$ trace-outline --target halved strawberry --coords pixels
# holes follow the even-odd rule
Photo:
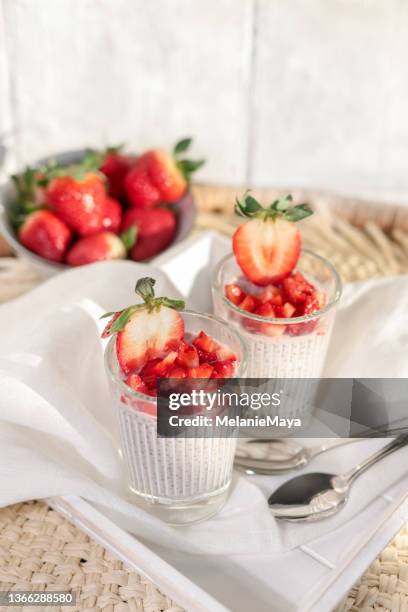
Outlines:
[[[233,237],[233,250],[238,263],[247,278],[255,284],[263,286],[273,282],[278,282],[290,273],[296,265],[300,252],[300,235],[296,227],[291,223],[281,218],[272,219],[268,218],[265,219],[254,219],[240,226],[236,231]]]
[[[176,349],[184,333],[184,324],[180,314],[171,308],[163,306],[158,309],[150,310],[144,309],[138,310],[131,315],[124,329],[117,334],[117,354],[120,365],[124,371],[128,372],[139,367],[147,361],[164,355],[168,351]]]
[[[155,280],[150,278],[143,278],[137,282],[135,290],[138,295],[142,297],[145,303],[132,306],[122,311],[107,331],[108,335],[117,334],[116,343],[117,357],[122,370],[126,373],[136,370],[152,359],[161,359],[170,351],[177,349],[184,335],[184,322],[177,310],[184,309],[184,300],[173,300],[165,297],[155,298],[154,289]]]
[[[291,196],[273,202],[268,208],[264,208],[251,196],[247,194],[242,202],[238,201],[236,209],[239,214],[251,219],[238,227],[233,236],[233,250],[238,263],[246,277],[256,285],[263,286],[280,281],[288,275],[295,267],[299,257],[301,243],[300,234],[293,222],[312,214],[306,204],[290,208]]]
[[[237,284],[227,284],[225,287],[225,291],[227,299],[235,305],[237,306],[241,304],[246,295],[245,291]]]

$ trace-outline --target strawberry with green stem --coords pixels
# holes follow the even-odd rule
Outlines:
[[[130,257],[135,261],[143,261],[156,255],[162,251],[170,245],[174,238],[176,233],[177,220],[174,212],[165,207],[156,207],[149,209],[141,209],[134,207],[125,210],[123,220],[122,229],[127,230],[132,227],[136,228],[137,232],[137,237],[134,245],[130,252]]]
[[[62,166],[52,163],[41,169],[42,177],[39,183],[45,190],[45,202],[71,229],[81,236],[88,236],[99,232],[103,227],[103,223],[106,198],[106,190],[103,175],[99,173],[98,169],[101,163],[101,155],[89,150],[81,162],[68,166]]]
[[[300,254],[301,240],[300,233],[294,223],[311,215],[312,211],[306,203],[291,207],[292,196],[288,195],[275,201],[265,208],[253,197],[247,193],[241,201],[237,199],[235,212],[249,220],[237,228],[233,236],[233,250],[238,264],[248,280],[259,286],[264,286],[279,282],[289,275],[296,265]]]
[[[66,263],[71,266],[78,266],[106,260],[125,259],[129,250],[133,247],[136,237],[136,229],[133,226],[119,236],[112,232],[106,231],[81,238],[74,244],[68,252],[66,258]]]
[[[128,374],[136,369],[140,368],[150,360],[163,357],[169,352],[177,349],[184,336],[184,322],[178,311],[184,309],[185,304],[183,300],[177,300],[164,297],[156,297],[154,291],[155,280],[150,277],[138,279],[135,289],[136,294],[142,298],[143,302],[129,307],[117,313],[107,313],[111,318],[102,335],[104,338],[116,333],[116,348],[118,361],[124,373]]]
[[[192,142],[192,138],[185,138],[176,144],[172,154],[156,149],[148,151],[140,156],[125,177],[124,185],[127,198],[131,206],[142,208],[149,208],[163,202],[168,203],[175,203],[186,193],[192,174],[205,163],[204,160],[195,161],[179,158],[187,150]]]

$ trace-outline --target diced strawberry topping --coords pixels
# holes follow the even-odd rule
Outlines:
[[[148,394],[148,388],[146,384],[139,375],[135,373],[131,373],[126,379],[126,384],[135,391],[140,392],[138,393]]]
[[[186,343],[183,343],[178,352],[177,359],[177,364],[187,368],[193,368],[199,366],[199,356],[197,350],[195,346],[191,346]]]
[[[201,350],[207,353],[211,353],[216,351],[218,347],[218,343],[209,336],[202,331],[198,335],[193,342],[193,344],[196,348]]]
[[[294,304],[304,303],[308,296],[314,295],[315,291],[315,287],[305,279],[301,273],[297,272],[282,281],[283,290],[287,298],[287,300]]]
[[[210,378],[212,375],[214,367],[209,364],[202,364],[200,366],[188,369],[187,374],[189,378]]]
[[[155,369],[158,377],[165,377],[168,373],[169,369],[172,367],[178,355],[177,351],[171,351],[169,354],[157,363]]]
[[[235,305],[240,305],[246,295],[245,291],[237,284],[227,284],[225,287],[226,297]]]
[[[276,316],[275,310],[273,306],[269,303],[267,302],[258,307],[255,311],[255,315],[256,314],[260,316],[270,318],[275,318]]]
[[[291,318],[294,314],[296,310],[296,308],[289,302],[285,302],[281,309],[282,317],[285,318]]]
[[[303,312],[304,315],[312,314],[320,309],[320,304],[318,298],[314,295],[309,295],[311,296],[307,296],[304,303]]]
[[[255,297],[251,295],[247,295],[244,299],[242,303],[240,304],[240,308],[248,312],[254,312],[257,306],[257,301]]]
[[[230,348],[224,345],[220,345],[215,354],[215,361],[223,362],[230,361],[234,361],[236,360],[236,356]]]
[[[168,378],[186,378],[187,374],[186,370],[181,367],[175,367],[171,369],[170,369],[168,373]]]
[[[283,318],[287,319],[299,317],[317,312],[322,308],[325,302],[325,296],[317,291],[316,287],[312,284],[299,272],[293,272],[279,283],[267,285],[262,291],[256,290],[253,294],[245,292],[245,297],[239,305],[239,309],[267,318]],[[316,326],[317,320],[308,321],[304,323],[296,323],[285,325],[274,323],[260,323],[242,315],[242,325],[250,331],[271,336],[278,336],[286,333],[293,336],[312,332]],[[238,284],[230,284],[225,286],[225,294],[231,302],[231,287],[234,287],[234,294],[238,296]],[[217,361],[223,361],[219,357]]]
[[[236,355],[226,346],[219,343],[201,330],[190,345],[185,339],[180,341],[178,350],[172,350],[163,357],[150,359],[140,367],[128,375],[125,382],[133,389],[142,393],[154,396],[157,395],[157,384],[159,378],[228,378],[234,375],[237,360]],[[199,347],[208,348],[208,352]]]
[[[282,299],[280,295],[280,290],[277,286],[271,285],[269,285],[261,292],[257,294],[257,298],[260,303],[263,304],[270,301],[276,300],[277,298]]]
[[[212,375],[211,376],[215,378],[229,378],[233,376],[235,369],[235,364],[231,361],[218,362],[220,363],[215,364]]]

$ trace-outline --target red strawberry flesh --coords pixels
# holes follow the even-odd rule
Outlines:
[[[282,218],[273,219],[269,218],[264,219],[254,218],[238,227],[233,237],[233,249],[237,262],[247,278],[256,285],[263,286],[278,282],[290,274],[296,265],[300,252],[300,235],[295,225]]]
[[[238,305],[240,309],[264,318],[282,318],[289,319],[318,313],[325,301],[324,295],[318,292],[315,286],[310,282],[299,272],[295,271],[274,285],[269,285],[261,292],[255,288],[253,293],[249,293],[247,283],[245,287],[246,295],[242,302]],[[271,336],[278,336],[284,333],[293,336],[312,332],[317,324],[317,319],[301,323],[291,323],[287,325],[283,325],[276,323],[262,323],[243,316],[242,325],[251,331]],[[236,305],[233,298],[240,293],[235,287],[241,288],[238,283],[233,285],[229,284],[225,286],[225,294],[228,300],[231,295],[231,286],[235,286],[232,303]]]

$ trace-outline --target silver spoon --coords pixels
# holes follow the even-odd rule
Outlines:
[[[239,443],[237,449],[234,461],[236,467],[247,474],[276,474],[300,468],[306,465],[316,456],[333,448],[357,441],[358,439],[338,439],[332,440],[310,447],[303,446],[291,439],[253,439],[244,441]]]
[[[325,518],[337,513],[347,502],[350,486],[359,475],[386,456],[408,444],[408,435],[401,435],[358,465],[349,472],[345,474],[336,475],[324,473],[312,473],[296,476],[279,487],[268,499],[268,503],[274,516],[279,519],[290,521],[308,521]]]

